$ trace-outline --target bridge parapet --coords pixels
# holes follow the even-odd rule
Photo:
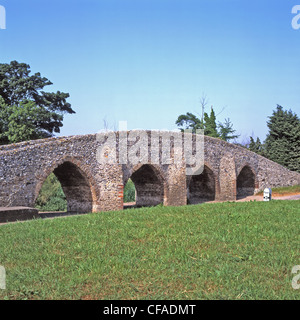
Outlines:
[[[97,156],[97,152],[103,145],[106,133],[99,135],[94,134],[44,139],[19,143],[0,147],[0,207],[11,207],[20,206],[33,207],[43,183],[50,173],[54,172],[60,181],[68,201],[68,210],[77,212],[118,210],[123,208],[122,188],[131,176],[136,185],[139,205],[155,205],[159,203],[166,205],[183,205],[187,203],[199,203],[204,201],[223,200],[235,200],[237,196],[242,197],[268,187],[286,186],[300,184],[300,174],[289,170],[271,161],[248,150],[221,140],[209,137],[204,137],[204,160],[203,173],[195,176],[186,175],[186,166],[183,151],[175,140],[179,141],[182,133],[169,132],[169,136],[173,137],[169,142],[170,151],[169,153],[170,161],[166,163],[162,161],[164,156],[162,149],[164,131],[157,131],[155,140],[151,139],[152,132],[142,130],[134,133],[141,133],[147,140],[146,149],[139,148],[139,139],[129,139],[126,146],[128,155],[131,151],[135,150],[137,156],[146,155],[147,163],[118,162],[112,163],[101,162]],[[135,137],[129,132],[115,132],[117,150],[120,136],[125,134],[129,137]],[[160,161],[151,164],[153,149],[148,147],[153,147]],[[116,160],[121,158],[117,151]],[[176,163],[175,158],[183,160]]]

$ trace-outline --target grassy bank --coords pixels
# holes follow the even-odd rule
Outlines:
[[[300,185],[295,185],[297,186],[283,187],[273,188],[272,191],[272,196],[286,196],[291,195],[300,194]],[[263,191],[260,191],[262,192],[257,193],[257,195],[263,195]]]
[[[300,264],[300,201],[274,201],[272,202],[222,203],[180,207],[165,207],[145,208],[53,219],[31,221],[0,226],[0,264],[6,268],[7,276],[7,290],[0,290],[0,299],[299,299],[300,290],[293,290],[291,284],[292,277],[291,270],[293,266]]]

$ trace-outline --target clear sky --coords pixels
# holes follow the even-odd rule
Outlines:
[[[204,92],[209,100],[208,110],[212,104],[220,122],[229,117],[242,140],[252,134],[264,140],[267,130],[266,121],[278,104],[300,115],[300,30],[292,29],[292,8],[298,2],[286,0],[267,1],[260,0],[80,0],[0,0],[0,4],[6,8],[6,30],[0,30],[0,62],[5,63],[15,60],[30,64],[32,72],[39,72],[53,82],[53,86],[45,87],[46,91],[62,91],[70,93],[69,101],[77,114],[65,116],[61,135],[93,133],[103,128],[103,118],[112,126],[117,128],[119,120],[128,120],[128,129],[175,129],[178,115],[186,112],[201,113],[199,100]]]

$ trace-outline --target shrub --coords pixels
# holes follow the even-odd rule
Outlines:
[[[66,198],[60,183],[55,175],[52,172],[45,181],[41,189],[38,197],[36,203],[35,207],[41,211],[66,211],[67,209],[67,203]]]
[[[135,202],[135,195],[136,191],[135,186],[132,180],[130,178],[124,188],[124,202]]]

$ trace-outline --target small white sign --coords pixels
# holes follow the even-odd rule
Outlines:
[[[266,201],[271,201],[272,197],[272,190],[269,188],[265,188],[263,194],[263,200]]]

